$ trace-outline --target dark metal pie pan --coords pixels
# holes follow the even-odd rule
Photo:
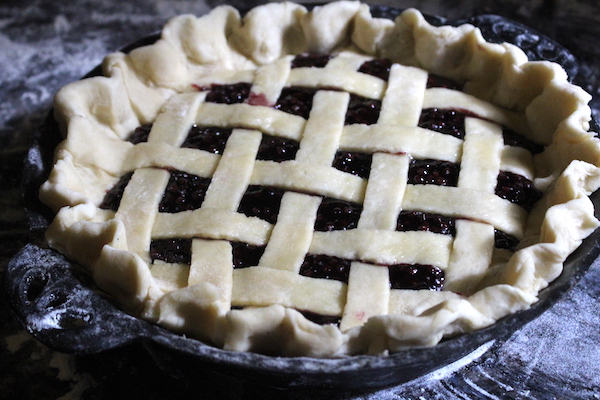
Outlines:
[[[492,341],[500,343],[551,306],[581,278],[600,253],[600,232],[593,233],[566,261],[563,273],[547,288],[540,292],[539,301],[526,310],[503,318],[490,327],[444,340],[434,347],[409,349],[387,356],[355,356],[338,359],[284,358],[222,350],[174,333],[121,311],[118,305],[98,290],[87,272],[44,244],[43,233],[54,215],[38,200],[38,187],[45,181],[52,167],[54,147],[62,140],[51,114],[37,131],[24,165],[23,184],[24,200],[31,229],[31,242],[12,259],[5,274],[6,293],[14,315],[33,336],[54,350],[76,354],[94,354],[138,343],[142,344],[161,368],[174,377],[193,383],[199,376],[212,376],[229,384],[242,383],[267,388],[341,390],[380,388],[405,382],[426,374],[462,358]],[[430,23],[458,25],[467,22],[479,27],[487,40],[494,42],[512,42],[524,49],[532,60],[548,59],[562,64],[571,79],[575,78],[578,68],[574,57],[560,45],[520,24],[495,15],[484,15],[461,21],[448,21],[438,17],[427,17]],[[374,16],[395,18],[402,10],[372,5]],[[153,35],[126,47],[124,51],[154,42],[159,35]],[[597,208],[600,204],[599,194],[595,193],[592,198]],[[101,72],[97,67],[89,75],[96,75]]]

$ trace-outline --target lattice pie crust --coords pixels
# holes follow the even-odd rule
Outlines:
[[[561,67],[550,62],[529,62],[521,50],[512,45],[487,43],[474,26],[433,27],[415,10],[407,10],[394,21],[372,17],[367,6],[357,2],[335,2],[311,11],[290,2],[256,7],[242,19],[234,8],[223,6],[200,18],[184,14],[169,21],[157,43],[106,57],[103,66],[104,75],[66,85],[56,96],[55,113],[65,136],[56,153],[56,163],[40,194],[43,201],[58,213],[46,234],[50,245],[90,269],[98,285],[135,315],[225,349],[291,356],[328,357],[395,352],[408,346],[430,346],[447,336],[482,328],[537,301],[537,293],[561,273],[564,260],[598,225],[589,195],[600,186],[600,147],[590,128],[589,94],[569,83]],[[158,209],[174,170],[208,181],[201,207],[168,213]],[[333,198],[360,208],[355,227],[315,231],[315,220],[323,198]],[[282,191],[276,222],[240,212],[238,208],[250,185]],[[459,166],[458,179],[453,185],[415,184],[408,178],[413,160],[437,160]],[[523,177],[544,195],[529,211],[495,192],[501,170]],[[427,266],[443,273],[443,287],[407,288],[390,284],[391,265]],[[463,137],[452,136],[418,125],[425,109],[457,110],[465,117]],[[454,234],[425,230],[397,230],[398,216],[404,209],[453,219]],[[223,151],[215,152],[182,146],[193,125],[231,130]],[[331,279],[299,273],[308,254],[345,260],[346,279]],[[285,87],[315,88],[309,116],[298,115],[274,107]],[[265,134],[300,143],[293,159],[276,161],[256,158]],[[377,121],[350,124],[345,120],[351,96],[381,101]],[[191,244],[189,260],[170,261],[150,256],[152,243],[165,239],[187,240]],[[367,175],[360,176],[331,166],[338,151],[363,153],[373,158]],[[224,103],[207,100],[212,90],[243,82],[251,89],[244,102]],[[233,268],[232,248],[239,243],[264,249],[256,265]],[[503,130],[510,129],[545,147],[538,153],[503,142]],[[360,66],[372,59],[393,61],[387,79],[359,71]],[[325,66],[290,67],[297,54],[331,55]],[[130,178],[115,209],[101,206],[109,193],[127,173]],[[460,83],[462,90],[426,84],[434,74]],[[516,248],[502,248],[493,244],[499,231],[518,241]],[[149,131],[146,139],[133,144],[130,134],[145,125]],[[334,323],[312,322],[310,315],[331,317]]]

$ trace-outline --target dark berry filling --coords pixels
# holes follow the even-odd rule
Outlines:
[[[171,238],[169,239],[156,239],[151,241],[150,248],[150,256],[152,260],[161,260],[168,263],[176,263],[191,264],[191,253],[192,239]]]
[[[245,243],[241,242],[231,242],[232,248],[233,268],[242,268],[259,265],[258,264],[265,250],[265,246],[258,246]]]
[[[374,76],[379,78],[385,81],[389,81],[389,76],[392,63],[389,59],[373,59],[363,63],[358,70],[360,72]]]
[[[516,248],[520,241],[515,237],[509,234],[499,230],[495,230],[495,247],[501,249],[506,249],[514,252]]]
[[[208,102],[230,104],[243,103],[249,96],[251,87],[251,83],[241,82],[240,83],[220,85],[221,84],[214,84],[210,86],[210,90],[206,97],[205,101]],[[199,90],[206,90],[207,88],[198,87]]]
[[[321,68],[325,67],[329,61],[333,57],[329,54],[313,53],[304,53],[298,55],[292,60],[291,67],[294,68],[308,67]]]
[[[350,100],[347,111],[345,122],[346,125],[355,124],[364,124],[368,125],[375,124],[378,120],[381,108],[381,101],[362,97],[354,94],[350,94]]]
[[[420,118],[418,125],[420,127],[441,133],[450,135],[460,139],[464,139],[465,133],[465,116],[464,114],[452,109],[447,109],[430,108],[426,109],[423,109]]]
[[[372,160],[372,154],[368,153],[344,151],[338,151],[335,156],[333,163],[333,167],[337,169],[360,177],[365,179],[369,177]]]
[[[342,317],[337,316],[329,315],[324,315],[316,313],[311,311],[305,310],[297,310],[307,319],[311,321],[320,325],[326,325],[330,324],[339,326]]]
[[[231,135],[232,129],[221,128],[217,127],[199,127],[194,124],[191,128],[182,146],[182,147],[202,150],[217,154],[222,154],[229,136]]]
[[[346,259],[342,259],[337,257],[319,254],[307,254],[300,269],[300,275],[316,278],[331,279],[347,283],[350,269],[351,261]]]
[[[152,240],[150,247],[150,256],[152,260],[161,260],[170,263],[181,263],[190,264],[191,260],[191,253],[192,239],[183,239],[178,238],[174,239],[164,239]],[[266,246],[257,246],[239,242],[231,242],[233,263],[234,268],[241,268],[258,265],[260,258],[264,252]]]
[[[417,290],[428,289],[434,291],[441,291],[444,284],[444,271],[440,268],[429,265],[412,264],[398,264],[389,266],[390,285],[392,289],[402,289]]]
[[[530,153],[535,154],[541,153],[544,149],[544,146],[534,142],[527,138],[525,136],[507,128],[503,128],[503,136],[504,144],[510,146],[516,146],[521,147],[529,151]]]
[[[456,186],[458,181],[459,172],[460,168],[460,164],[445,161],[435,160],[418,160],[414,159],[410,162],[408,177],[408,183],[413,184],[431,184],[443,186]]]
[[[462,91],[462,85],[452,79],[433,74],[429,74],[426,87],[429,88],[445,88],[458,91]]]
[[[159,205],[159,212],[174,213],[183,211],[192,210],[200,208],[211,180],[210,178],[205,178],[179,171],[171,171],[171,175],[163,196],[162,200]]]
[[[324,197],[318,209],[314,229],[317,231],[322,231],[347,230],[356,228],[362,211],[362,205],[332,198]]]
[[[498,196],[511,202],[519,205],[528,211],[530,211],[535,203],[542,197],[542,193],[533,186],[533,182],[521,175],[506,171],[500,171],[495,192]]]
[[[267,186],[250,185],[247,189],[241,200],[238,211],[246,215],[260,218],[272,224],[276,223],[282,197],[284,193],[284,190],[278,188]]]
[[[465,136],[465,117],[471,117],[480,118],[479,116],[466,110],[428,108],[430,109],[423,109],[417,126],[452,136],[463,140]],[[523,135],[507,128],[503,127],[503,140],[505,145],[522,147],[533,154],[541,153],[544,150],[544,146],[534,142],[527,138]]]
[[[152,124],[144,124],[144,125],[137,127],[130,135],[127,140],[131,143],[136,144],[149,141],[148,140],[149,134],[151,130],[152,126]]]
[[[313,88],[293,87],[287,87],[282,89],[282,91],[274,107],[274,108],[291,114],[300,116],[307,120],[312,108],[313,99],[317,89]]]
[[[262,138],[256,158],[259,160],[266,160],[280,162],[294,159],[299,148],[299,142],[295,140],[269,135],[263,134]]]
[[[100,205],[99,208],[108,210],[117,211],[121,201],[125,188],[129,182],[133,174],[133,171],[122,176],[114,186],[110,189],[106,193],[103,200]]]
[[[385,81],[388,81],[391,68],[393,64],[389,59],[375,59],[364,62],[357,71],[377,77]],[[426,87],[431,88],[437,87],[460,91],[462,90],[462,85],[452,79],[433,74],[429,74],[428,77]]]
[[[396,230],[401,231],[429,231],[435,233],[446,234],[454,236],[456,232],[455,227],[455,218],[437,214],[414,211],[401,211],[397,220],[397,225]]]

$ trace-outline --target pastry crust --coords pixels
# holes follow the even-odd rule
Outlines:
[[[396,352],[408,346],[432,346],[444,337],[488,326],[504,316],[525,309],[537,300],[537,294],[561,273],[563,262],[598,225],[589,195],[600,187],[600,145],[590,128],[589,94],[568,82],[565,72],[555,63],[530,61],[515,45],[487,43],[473,25],[432,27],[417,10],[406,10],[395,21],[373,18],[366,4],[342,0],[309,11],[294,3],[275,3],[255,8],[242,19],[237,10],[224,5],[201,17],[186,15],[169,20],[156,44],[105,57],[102,76],[69,84],[55,95],[56,117],[66,138],[57,149],[55,166],[39,197],[58,214],[45,235],[50,245],[90,269],[99,286],[137,316],[227,349],[291,356],[329,357]],[[283,85],[337,88],[384,102],[376,125],[343,125],[347,92],[318,90],[309,120],[272,109]],[[171,169],[185,171],[223,184],[211,184],[200,209],[171,214],[156,212]],[[442,267],[447,283],[443,291],[390,289],[386,269],[375,264],[416,263]],[[357,229],[313,233],[314,219],[300,219],[315,214],[322,196],[332,196],[364,206]],[[280,216],[275,224],[236,212],[238,203],[249,184],[275,186],[289,190],[283,197]],[[462,163],[457,187],[406,184],[410,156]],[[459,217],[456,236],[395,231],[395,217],[404,208]],[[467,118],[465,141],[415,126],[422,108],[465,108],[481,118]],[[530,212],[493,194],[499,169],[530,178],[545,194]],[[297,273],[306,252],[353,260],[348,283],[302,276]],[[181,148],[192,123],[234,128],[223,155]],[[150,259],[148,249],[152,238],[193,238],[191,264],[167,264]],[[253,82],[252,95],[263,103],[226,105],[206,102],[206,85],[242,82]],[[280,162],[254,160],[263,133],[302,141],[295,160]],[[369,180],[330,168],[337,148],[375,153]],[[258,267],[232,269],[230,240],[267,246]],[[290,69],[291,56],[308,51],[337,55],[320,75],[307,68]],[[501,126],[506,126],[547,147],[538,155],[502,143]],[[106,192],[124,174],[134,171],[117,212],[98,208]],[[356,71],[365,59],[387,58],[394,62],[388,83]],[[442,88],[425,89],[428,72],[464,82],[464,93]],[[494,249],[494,228],[521,239],[516,253]],[[313,324],[298,309],[342,317],[340,326]],[[153,123],[147,143],[132,144],[125,139],[137,126]]]

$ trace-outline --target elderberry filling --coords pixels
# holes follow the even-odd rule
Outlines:
[[[173,170],[159,206],[159,212],[172,213],[176,213],[200,208],[211,180],[212,179],[197,176],[181,171]]]
[[[365,179],[369,178],[372,161],[372,154],[368,153],[345,151],[337,151],[333,162],[332,166],[337,169],[360,177]]]
[[[127,141],[132,142],[130,143],[136,144],[140,143],[147,142],[152,126],[152,124],[145,124],[143,125],[138,127],[131,133],[127,139]]]
[[[204,90],[209,89],[209,92],[206,97],[205,101],[209,102],[227,104],[232,104],[243,103],[250,95],[251,84],[246,82],[240,82],[233,84],[212,84],[209,88],[199,87],[198,90]]]
[[[181,147],[197,149],[207,151],[216,154],[223,154],[227,141],[233,129],[231,129],[216,127],[200,127],[195,124],[191,127],[186,138]]]
[[[388,59],[373,59],[364,62],[357,71],[377,77],[385,81],[389,81],[389,76],[393,63]],[[426,88],[432,88],[436,87],[441,88],[445,88],[458,91],[462,91],[462,85],[452,79],[429,73],[427,81]]]
[[[479,116],[465,110],[430,108],[422,110],[419,121],[418,126],[444,134],[450,135],[460,139],[465,139],[465,117],[481,118]],[[526,149],[532,154],[536,154],[541,153],[545,147],[508,128],[503,127],[503,141],[505,145],[520,147]]]
[[[356,228],[362,211],[362,205],[338,199],[328,197],[324,197],[322,200],[317,212],[314,229],[317,231],[327,232],[337,230],[347,230]]]
[[[514,252],[520,241],[514,236],[502,231],[496,229],[494,233],[495,233],[495,247],[501,249],[506,249]]]
[[[279,162],[291,160],[295,159],[296,154],[299,148],[299,142],[295,140],[264,134],[263,133],[262,138],[256,158],[258,160],[266,160]]]
[[[150,248],[150,256],[152,260],[160,260],[168,263],[191,264],[191,255],[192,239],[174,238],[168,239],[155,239],[151,241]],[[232,247],[233,268],[243,268],[258,265],[260,259],[265,250],[265,246],[258,246],[240,242],[230,242]]]
[[[320,68],[324,68],[332,57],[333,56],[329,54],[315,53],[305,53],[297,55],[292,61],[291,64],[291,68],[300,68],[305,67]]]
[[[362,97],[354,94],[350,94],[350,99],[345,119],[345,125],[358,124],[362,124],[371,125],[377,123],[381,108],[381,101],[379,100]]]
[[[274,108],[291,114],[300,116],[307,120],[312,109],[313,99],[317,89],[313,88],[295,87],[287,87],[283,88],[279,97],[274,106]]]
[[[413,264],[398,264],[389,266],[390,286],[393,289],[421,290],[426,289],[434,291],[441,291],[444,284],[444,271],[437,267],[429,265]]]
[[[512,146],[521,147],[527,150],[532,154],[539,154],[546,148],[542,145],[534,142],[527,138],[523,135],[518,133],[513,130],[503,127],[503,141],[505,145]]]
[[[272,224],[276,223],[284,190],[276,187],[269,186],[249,185],[241,200],[237,211],[251,217],[257,217],[266,221]]]
[[[444,88],[457,91],[462,91],[463,87],[461,84],[449,78],[444,77],[434,74],[429,74],[426,86],[426,88]]]
[[[451,186],[455,187],[457,185],[460,168],[460,164],[445,161],[425,159],[426,160],[420,160],[414,159],[410,161],[408,176],[408,183],[417,185],[420,184],[430,184],[442,186]]]
[[[412,211],[402,210],[398,216],[396,230],[399,231],[427,231],[440,234],[444,234],[456,236],[456,222],[457,218],[432,213],[428,213],[417,211]],[[514,252],[519,242],[517,238],[505,232],[495,229],[494,247],[501,249],[506,249]]]
[[[300,275],[316,278],[330,279],[340,281],[346,283],[348,282],[351,261],[349,260],[327,255],[319,254],[307,254],[300,268]]]
[[[107,210],[117,211],[119,207],[125,188],[129,182],[134,172],[130,172],[120,177],[120,178],[114,186],[106,192],[103,200],[99,206],[99,208]]]
[[[455,236],[456,232],[455,225],[455,218],[438,214],[415,211],[410,211],[402,210],[398,216],[396,230],[399,231],[427,231],[435,233],[444,234]]]
[[[537,189],[534,186],[532,181],[521,175],[506,171],[500,171],[495,191],[496,195],[511,202],[519,205],[529,212],[533,207],[534,204],[542,197],[542,193]]]
[[[449,135],[463,140],[465,136],[465,116],[464,114],[452,109],[427,108],[422,110],[418,124],[419,127],[435,131],[440,133]]]
[[[265,246],[261,246],[253,245],[241,242],[231,242],[232,250],[233,268],[244,268],[258,265],[261,258],[265,250]]]
[[[444,281],[444,273],[440,268],[429,265],[413,264],[397,264],[388,266],[380,266],[383,268],[388,268],[389,272],[390,287],[393,289],[401,289],[420,290],[424,289],[435,290],[442,290]],[[307,277],[337,280],[347,284],[349,276],[351,261],[332,256],[317,254],[307,254],[300,269],[300,274]]]
[[[167,239],[155,239],[151,241],[149,253],[152,260],[161,260],[168,263],[189,264],[191,263],[191,251],[192,239],[172,238]]]
[[[392,63],[389,59],[374,59],[365,62],[359,67],[358,72],[360,72],[377,77],[385,81],[388,81]]]

